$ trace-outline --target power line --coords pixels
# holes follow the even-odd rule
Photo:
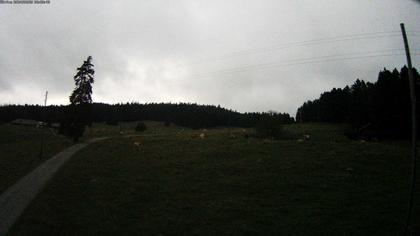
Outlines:
[[[372,55],[355,57],[341,58],[335,58],[320,60],[307,61],[301,62],[291,63],[277,64],[260,66],[252,68],[252,67],[247,68],[243,68],[226,72],[223,72],[221,75],[231,74],[243,72],[251,70],[260,70],[278,67],[282,67],[299,65],[312,64],[316,64],[320,63],[331,62],[349,60],[362,59],[380,57],[398,56],[402,56],[405,54],[381,54],[379,55]],[[209,74],[208,76],[212,75],[213,74]],[[416,55],[420,55],[420,54],[416,54]]]
[[[397,55],[401,54],[379,54],[377,53],[393,52],[404,51],[404,49],[390,49],[388,50],[374,51],[358,52],[339,54],[331,55],[327,55],[319,57],[299,58],[297,59],[287,60],[279,62],[272,62],[256,64],[250,64],[242,66],[215,71],[211,71],[200,74],[196,74],[192,76],[203,76],[221,73],[228,72],[235,72],[236,70],[240,70],[245,69],[244,70],[262,67],[268,67],[282,65],[299,65],[300,63],[309,64],[306,62],[309,62],[328,59],[333,60],[342,60],[342,57],[351,56],[361,56],[362,58],[368,56],[379,57],[383,55],[388,56]],[[413,49],[410,51],[420,52],[420,49]],[[19,65],[14,65],[16,70]],[[0,62],[0,66],[6,64]],[[414,56],[420,55],[415,53]],[[357,57],[351,57],[354,58],[359,58]],[[12,67],[7,67],[10,69]]]
[[[247,65],[239,67],[222,70],[216,71],[216,73],[230,72],[233,70],[244,69],[258,67],[272,66],[273,65],[283,64],[298,63],[308,61],[324,59],[341,57],[345,56],[366,55],[375,53],[379,53],[391,51],[402,51],[405,49],[390,49],[392,50],[388,50],[377,52],[367,52],[349,53],[338,55],[328,55],[320,57],[301,58],[297,59],[278,62],[263,63],[251,65]],[[208,73],[212,74],[212,71]],[[206,73],[203,74],[206,75]]]
[[[365,39],[381,37],[386,37],[393,36],[399,33],[397,32],[399,31],[389,31],[387,32],[382,32],[370,33],[358,34],[346,35],[324,38],[309,40],[302,41],[292,42],[266,47],[253,49],[243,50],[241,51],[248,52],[246,51],[251,52],[262,49],[262,50],[266,49],[271,50],[283,49],[284,47],[291,46],[303,46],[316,44],[323,43],[335,42],[352,40]],[[236,53],[241,53],[240,51]]]
[[[277,51],[298,47],[302,47],[316,45],[326,44],[331,43],[351,41],[356,40],[375,39],[379,38],[396,37],[400,37],[399,31],[388,31],[386,32],[365,33],[361,34],[353,34],[338,36],[309,40],[299,41],[284,43],[263,47],[233,51],[220,56],[212,57],[194,62],[188,63],[184,66],[199,64],[208,63],[214,61],[219,61],[240,56],[254,54],[271,53]]]
[[[196,78],[200,78],[207,77],[214,75],[224,75],[238,73],[247,71],[252,70],[259,70],[277,67],[281,67],[298,65],[311,64],[323,63],[328,62],[348,60],[363,59],[379,57],[401,56],[406,55],[403,53],[390,53],[386,54],[368,54],[357,56],[349,56],[345,57],[337,55],[333,55],[329,56],[299,59],[277,63],[265,63],[261,64],[251,65],[240,67],[217,71],[202,74],[192,75]],[[411,55],[415,56],[420,56],[420,53]]]

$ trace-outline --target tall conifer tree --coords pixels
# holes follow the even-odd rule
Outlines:
[[[92,93],[92,85],[94,82],[94,71],[92,62],[92,58],[90,55],[84,63],[81,67],[77,68],[77,73],[74,77],[76,87],[70,97],[70,101],[72,105],[90,104],[92,101],[91,95]]]
[[[72,93],[70,97],[70,104],[69,113],[65,121],[61,125],[60,132],[72,138],[74,142],[77,142],[79,138],[83,135],[86,125],[91,124],[91,112],[92,96],[91,98],[92,90],[92,85],[94,82],[94,71],[92,62],[92,58],[90,55],[81,67],[77,68],[77,72],[74,78],[75,84],[75,88]]]

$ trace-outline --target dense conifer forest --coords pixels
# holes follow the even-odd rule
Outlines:
[[[256,112],[252,113],[241,113],[223,108],[219,106],[207,105],[201,105],[190,103],[155,103],[141,104],[137,103],[115,104],[114,105],[99,103],[94,103],[91,107],[90,117],[92,122],[105,122],[111,125],[115,125],[122,121],[152,120],[166,122],[171,122],[178,125],[193,128],[203,128],[221,126],[252,127],[261,119],[267,117],[274,118],[285,124],[294,122],[294,118],[285,113],[275,113],[271,112],[263,113]],[[0,122],[8,122],[17,119],[30,119],[44,121],[51,123],[60,123],[66,120],[68,112],[71,106],[50,106],[44,107],[37,105],[5,105],[0,107]]]
[[[377,81],[373,83],[357,79],[353,85],[342,88],[333,88],[331,91],[322,93],[319,98],[312,101],[307,101],[297,110],[296,121],[301,122],[319,122],[342,123],[348,123],[350,128],[348,134],[355,137],[380,138],[400,138],[409,137],[411,124],[411,115],[410,96],[408,74],[408,68],[404,67],[399,71],[395,69],[391,71],[384,68],[384,70],[379,72]],[[413,69],[415,80],[418,81],[420,77],[417,70]],[[420,91],[420,85],[416,84],[416,92]]]

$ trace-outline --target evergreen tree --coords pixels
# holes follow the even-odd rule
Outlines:
[[[92,62],[92,58],[90,55],[81,67],[77,68],[77,72],[74,78],[75,84],[75,88],[72,93],[70,97],[70,101],[71,105],[69,106],[68,115],[65,119],[65,121],[61,123],[60,132],[65,135],[72,137],[74,142],[77,142],[79,138],[84,134],[85,126],[91,124],[91,115],[90,115],[92,100],[91,93],[92,95],[92,85],[94,82],[94,71]]]
[[[70,97],[70,101],[72,105],[88,104],[92,103],[92,97],[91,99],[92,89],[92,85],[94,82],[94,71],[92,62],[92,58],[90,55],[84,63],[81,67],[77,68],[77,73],[74,77],[76,87]]]

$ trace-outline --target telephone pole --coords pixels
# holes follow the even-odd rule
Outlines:
[[[42,159],[44,147],[44,124],[42,123],[43,121],[41,121],[40,125],[41,131],[41,145],[39,154],[39,158]],[[46,107],[48,95],[48,91],[46,91],[44,101],[44,112],[42,112],[44,115],[42,118],[44,119],[42,120],[45,120],[45,114]]]
[[[413,75],[412,65],[409,46],[404,24],[402,23],[400,24],[406,53],[407,60],[409,81],[411,100],[412,125],[412,149],[411,153],[412,157],[412,168],[411,175],[410,194],[409,199],[407,216],[405,228],[405,235],[409,234],[413,234],[413,230],[411,226],[413,202],[414,198],[415,183],[416,177],[416,162],[417,150],[416,146],[417,140],[416,128],[417,130],[416,117],[416,90],[415,88],[416,84],[415,79]]]
[[[46,91],[44,102],[44,107],[46,107],[48,95],[48,91]]]

